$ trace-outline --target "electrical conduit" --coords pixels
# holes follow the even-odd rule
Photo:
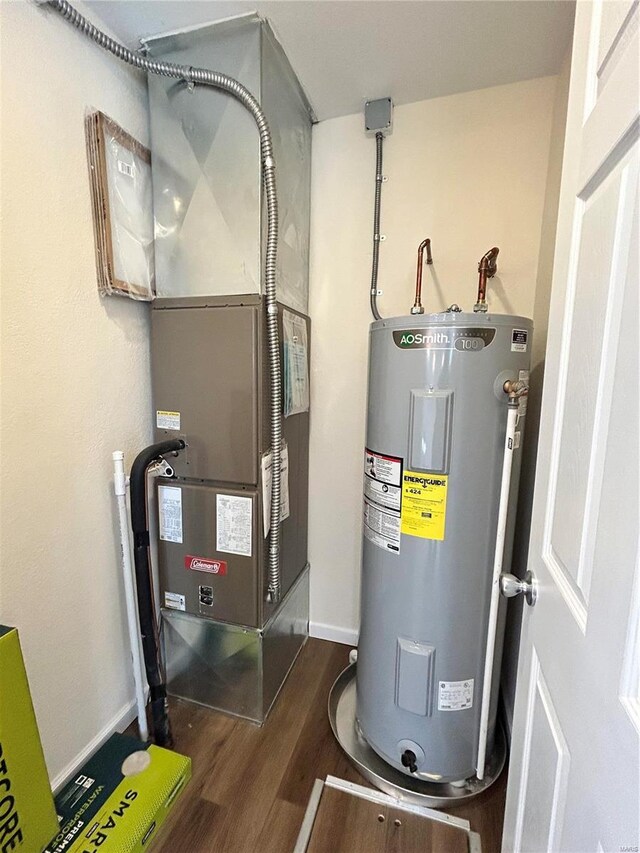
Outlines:
[[[377,307],[379,255],[380,241],[381,237],[380,232],[381,193],[383,178],[382,170],[383,166],[383,132],[377,132],[375,136],[376,140],[376,177],[374,207],[373,242],[372,267],[371,275],[370,302],[371,311],[375,320],[380,320],[381,316]]]
[[[271,431],[272,477],[271,521],[269,537],[268,597],[270,601],[279,602],[281,585],[280,570],[281,456],[282,449],[281,402],[281,371],[277,319],[276,284],[276,266],[278,235],[278,211],[276,189],[275,164],[271,135],[267,119],[257,100],[250,91],[234,78],[216,71],[150,60],[126,48],[97,28],[65,0],[48,0],[48,5],[89,38],[121,60],[147,73],[179,79],[190,83],[206,85],[226,92],[237,99],[252,114],[259,133],[267,212],[267,232],[264,291],[267,315],[267,336],[269,359],[271,394]],[[381,144],[380,140],[380,166],[381,170]]]

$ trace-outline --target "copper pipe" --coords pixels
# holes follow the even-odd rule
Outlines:
[[[482,256],[478,265],[478,271],[479,275],[477,303],[474,307],[474,311],[478,312],[487,310],[486,301],[486,293],[487,279],[493,277],[497,271],[497,258],[499,251],[499,247],[494,247]]]
[[[426,264],[433,264],[431,252],[431,242],[428,237],[418,246],[415,299],[413,308],[411,310],[411,314],[424,314],[424,309],[421,301],[423,258],[425,248],[427,253],[427,257]]]

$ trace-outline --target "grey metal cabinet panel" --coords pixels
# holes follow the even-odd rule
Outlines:
[[[159,540],[159,547],[161,571],[161,605],[167,606],[166,594],[185,596],[185,612],[217,620],[255,627],[259,620],[258,582],[260,575],[262,524],[261,505],[256,491],[195,483],[173,479],[167,480],[162,479],[158,481],[160,488],[166,485],[180,488],[182,492],[182,543]],[[248,498],[252,501],[251,557],[217,550],[217,499],[221,494]],[[211,605],[206,602],[208,595],[201,594],[201,587],[211,588]],[[216,573],[216,563],[221,565]]]
[[[152,367],[155,410],[180,413],[180,431],[156,428],[156,442],[179,435],[187,441],[187,451],[175,460],[175,472],[180,477],[258,485],[258,406],[260,391],[258,376],[260,306],[247,306],[164,308],[161,299],[152,312]]]

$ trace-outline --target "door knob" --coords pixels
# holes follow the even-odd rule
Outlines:
[[[525,578],[521,580],[512,574],[506,573],[500,575],[500,590],[503,596],[510,598],[524,593],[527,604],[531,606],[535,605],[537,598],[537,582],[534,575],[531,571],[527,571]]]

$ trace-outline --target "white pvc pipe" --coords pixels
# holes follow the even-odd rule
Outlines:
[[[134,581],[129,530],[129,521],[126,498],[127,482],[124,466],[124,452],[115,450],[112,455],[113,463],[114,487],[118,508],[122,566],[127,614],[128,628],[133,671],[139,735],[141,740],[146,742],[149,736],[146,713],[146,682],[143,673],[140,651],[140,637]]]
[[[518,409],[517,403],[510,400],[508,410],[499,505],[491,590],[491,596],[483,681],[478,756],[476,771],[478,779],[483,780],[485,771],[488,725],[491,700],[491,692],[497,623],[500,598],[500,578],[503,563],[514,445],[514,439],[517,421]]]

